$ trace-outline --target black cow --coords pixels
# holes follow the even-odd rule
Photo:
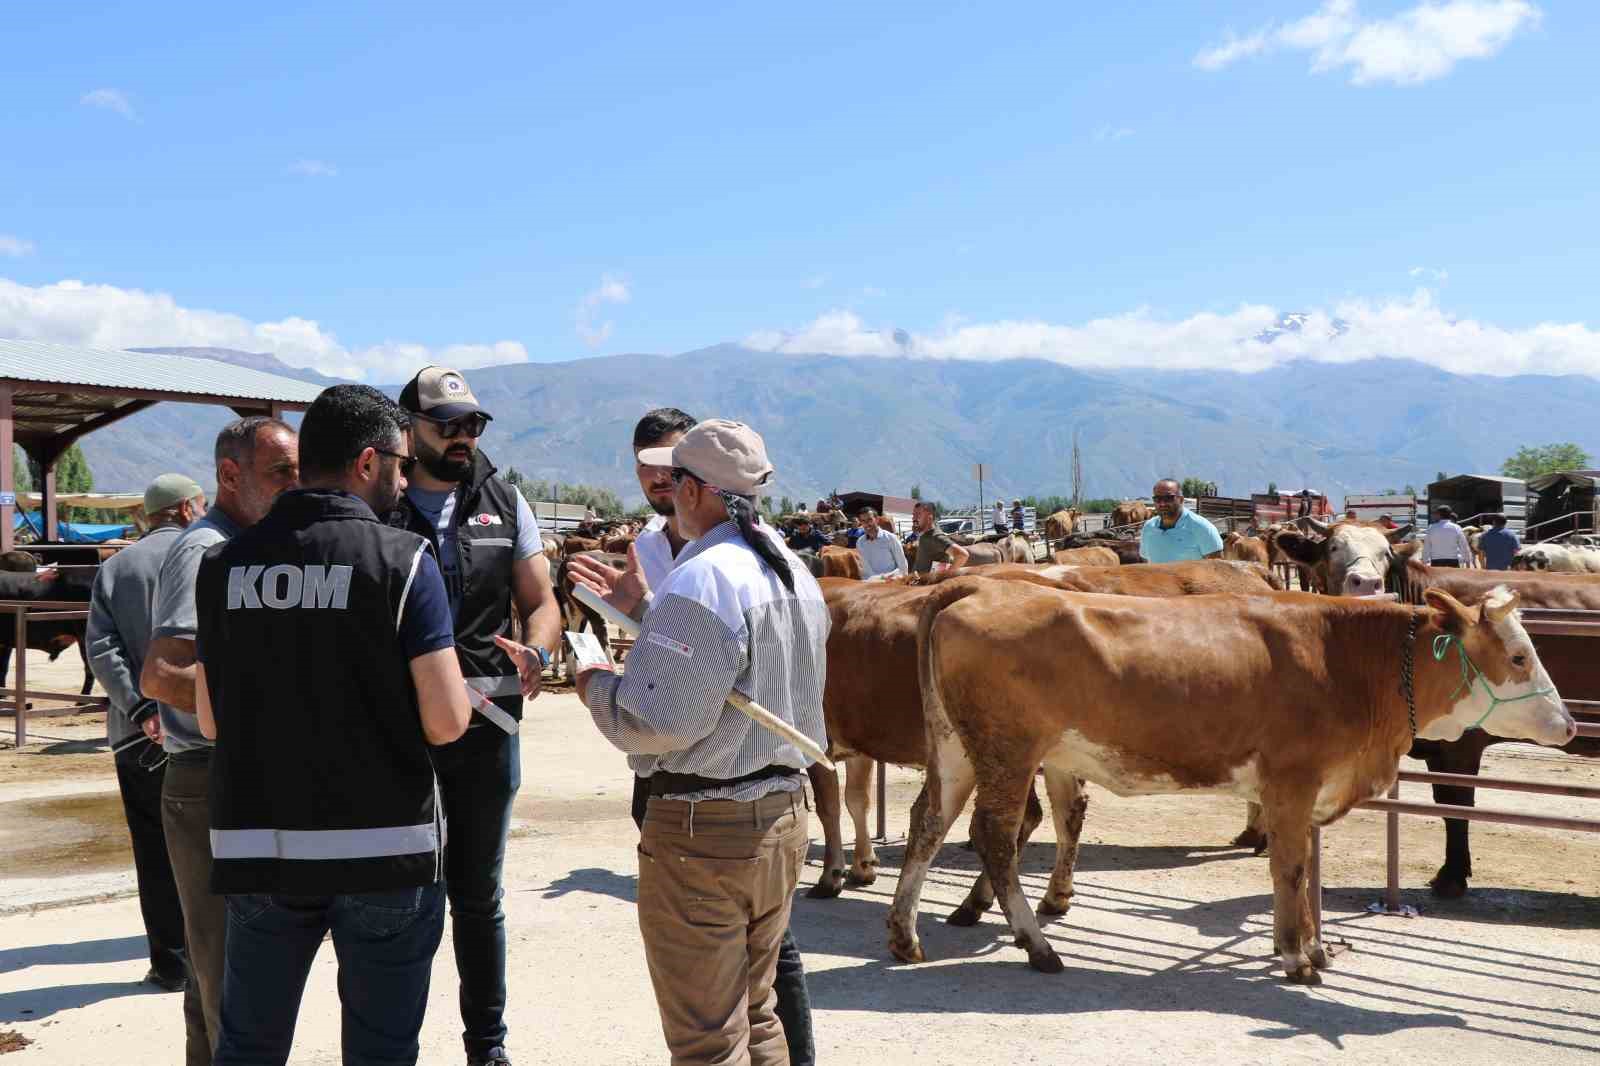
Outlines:
[[[81,602],[87,606],[91,596],[93,576],[91,571],[43,572],[32,573],[0,572],[0,600],[32,600]],[[84,666],[83,696],[93,690],[94,678],[89,668],[86,635],[86,619],[29,621],[27,635],[29,648],[48,652],[52,662],[73,643],[77,643]],[[15,639],[14,616],[7,614],[0,618],[0,687],[7,685]]]

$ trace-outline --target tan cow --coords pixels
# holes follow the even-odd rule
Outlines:
[[[822,576],[850,579],[858,581],[862,580],[863,574],[861,557],[855,549],[833,545],[823,547],[817,554],[822,563]]]
[[[976,786],[975,842],[1017,942],[1041,972],[1060,972],[1062,961],[1042,935],[1018,883],[1016,837],[1025,792],[1042,764],[1058,825],[1057,861],[1040,912],[1061,913],[1070,901],[1077,829],[1064,818],[1081,805],[1081,778],[1127,796],[1196,791],[1232,794],[1263,804],[1273,837],[1274,943],[1290,980],[1315,984],[1328,961],[1311,918],[1306,879],[1311,828],[1335,822],[1357,803],[1382,794],[1396,778],[1399,760],[1417,735],[1450,739],[1479,723],[1494,733],[1561,745],[1577,731],[1514,612],[1515,597],[1503,591],[1473,609],[1434,589],[1426,593],[1427,607],[1297,593],[1148,600],[1090,595],[962,577],[937,588],[919,623],[919,667],[929,756],[925,790],[914,809],[904,864],[889,919],[891,952],[905,962],[925,959],[914,924],[927,867],[954,818]],[[1412,663],[1413,713],[1402,690],[1402,661]],[[1476,669],[1475,682],[1463,688],[1462,668]],[[1429,653],[1443,639],[1441,659]]]
[[[1275,534],[1271,544],[1290,561],[1311,569],[1313,581],[1324,591],[1334,595],[1365,596],[1382,591],[1387,573],[1395,555],[1395,548],[1413,528],[1409,525],[1390,530],[1376,523],[1342,521],[1327,526],[1312,520],[1310,533],[1286,528]]]
[[[1080,516],[1078,510],[1069,508],[1057,511],[1049,515],[1045,521],[1045,531],[1047,539],[1053,542],[1063,539],[1076,531],[1077,521]]]
[[[823,705],[831,756],[846,763],[845,803],[855,828],[854,861],[846,874],[837,808],[831,820],[819,811],[825,836],[824,874],[809,894],[819,899],[837,896],[845,884],[871,884],[876,878],[877,861],[868,827],[870,785],[873,761],[920,767],[926,759],[921,704],[915,676],[916,624],[931,591],[954,575],[913,575],[903,581],[861,582],[824,579],[820,582],[833,620],[828,642],[828,668]],[[1177,596],[1224,592],[1265,593],[1275,588],[1263,567],[1208,560],[1170,564],[1081,568],[1069,566],[991,565],[957,571],[993,580],[1048,584],[1054,587],[1135,596]],[[994,898],[982,881],[956,914],[970,916],[964,924],[974,923]]]
[[[1112,510],[1109,525],[1115,527],[1139,524],[1147,521],[1153,516],[1153,512],[1148,505],[1140,501],[1123,501]]]
[[[1057,550],[1052,553],[1052,560],[1058,564],[1085,566],[1118,566],[1122,564],[1117,552],[1108,547],[1088,547]]]
[[[1236,532],[1229,532],[1223,538],[1224,546],[1222,555],[1224,559],[1257,563],[1264,566],[1270,565],[1270,555],[1266,541],[1259,537],[1242,535]]]

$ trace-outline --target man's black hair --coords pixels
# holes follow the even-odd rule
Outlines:
[[[300,431],[299,462],[303,481],[308,482],[339,478],[348,465],[368,447],[389,451],[397,450],[404,431],[410,427],[410,416],[393,401],[373,387],[359,384],[342,384],[326,388],[307,410]]]
[[[214,462],[218,467],[223,459],[230,459],[242,468],[252,464],[259,435],[263,429],[280,429],[293,435],[294,429],[278,418],[264,415],[253,415],[237,419],[227,425],[219,432],[214,445]]]
[[[696,418],[679,409],[668,406],[648,411],[637,423],[633,433],[632,446],[635,450],[655,445],[668,436],[675,433],[685,433],[697,423]]]

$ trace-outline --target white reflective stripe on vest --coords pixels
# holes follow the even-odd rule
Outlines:
[[[330,830],[218,829],[209,831],[213,858],[219,860],[242,859],[344,860],[430,853],[440,848],[439,833],[434,823],[422,825]]]
[[[469,702],[475,710],[504,732],[514,736],[519,730],[519,722],[508,713],[490,701],[474,683],[479,681],[494,682],[495,678],[466,678]],[[520,683],[516,691],[520,692]]]
[[[464,539],[474,547],[494,547],[511,548],[515,545],[512,538],[501,538],[469,537]]]

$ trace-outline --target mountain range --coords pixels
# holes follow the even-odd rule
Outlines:
[[[1028,359],[985,361],[781,355],[725,344],[673,356],[631,354],[470,370],[466,374],[483,407],[495,417],[481,445],[502,469],[513,466],[530,477],[606,487],[639,503],[630,450],[631,426],[644,411],[661,405],[746,421],[763,433],[778,473],[772,495],[808,499],[832,489],[906,494],[917,485],[925,497],[960,506],[976,501],[975,464],[986,463],[985,497],[1069,493],[1073,433],[1080,443],[1086,497],[1142,496],[1162,475],[1213,480],[1225,496],[1310,486],[1334,496],[1426,485],[1438,473],[1493,473],[1519,445],[1571,440],[1600,455],[1600,379],[1586,376],[1467,376],[1410,361],[1377,359],[1346,363],[1297,362],[1254,373],[1223,371],[1086,370]],[[181,470],[210,485],[211,439],[232,414],[217,408],[162,403],[83,440],[100,491],[137,491],[159,472]],[[338,379],[286,366],[271,355],[219,349],[143,349],[224,361],[327,385]]]

